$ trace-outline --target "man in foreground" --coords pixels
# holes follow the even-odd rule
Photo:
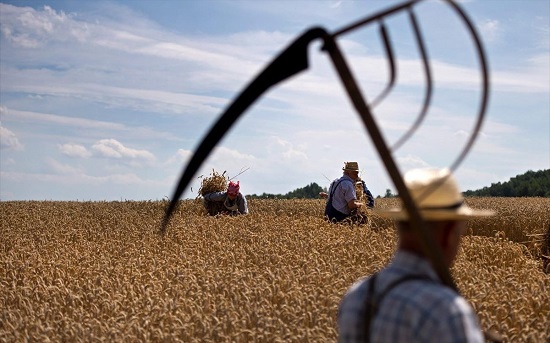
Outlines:
[[[395,209],[387,211],[377,211],[382,215],[396,220],[399,240],[398,248],[390,264],[378,273],[357,282],[349,289],[341,302],[338,316],[339,342],[484,342],[484,338],[476,315],[467,301],[451,288],[443,285],[430,261],[425,254],[420,239],[408,222],[408,213],[403,209]],[[461,236],[465,232],[467,219],[490,216],[493,212],[475,210],[465,206],[463,197],[453,177],[447,169],[421,169],[408,172],[404,178],[405,184],[418,208],[427,230],[434,238],[435,244],[441,249],[443,261],[448,268],[452,266],[457,254]]]

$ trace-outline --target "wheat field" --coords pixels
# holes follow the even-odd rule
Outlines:
[[[354,281],[383,267],[391,257],[396,245],[396,236],[391,221],[369,213],[369,226],[329,224],[322,219],[324,202],[320,200],[250,200],[248,216],[208,217],[197,200],[182,200],[165,236],[157,234],[167,201],[75,202],[32,201],[28,202],[0,202],[1,225],[0,306],[0,342],[332,342],[337,340],[336,314],[340,298]],[[502,334],[506,342],[548,342],[550,335],[550,274],[545,273],[544,257],[549,255],[545,235],[550,227],[550,198],[467,198],[471,207],[494,209],[498,215],[492,219],[471,221],[452,273],[461,292],[477,311],[484,329],[494,329]],[[391,207],[397,205],[397,199],[377,199],[377,207]]]

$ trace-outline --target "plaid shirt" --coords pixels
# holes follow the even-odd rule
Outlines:
[[[380,301],[377,314],[371,321],[370,342],[484,342],[483,334],[479,326],[477,317],[465,299],[451,289],[441,284],[434,270],[428,261],[414,254],[398,250],[389,266],[378,273],[375,284],[374,294],[380,294],[391,282],[408,275],[421,275],[429,279],[410,279],[399,284],[385,295]],[[339,342],[365,342],[365,320],[367,291],[370,278],[365,278],[355,283],[348,291],[341,302],[338,315],[339,337]]]

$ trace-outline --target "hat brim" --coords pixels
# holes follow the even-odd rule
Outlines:
[[[476,218],[481,218],[493,216],[495,213],[490,210],[479,210],[473,209],[465,205],[464,205],[459,208],[450,210],[446,209],[420,210],[421,217],[425,220],[439,221],[444,220],[462,220]],[[409,220],[409,213],[405,210],[395,208],[397,209],[383,210],[376,209],[373,211],[381,216],[393,219],[397,221]]]

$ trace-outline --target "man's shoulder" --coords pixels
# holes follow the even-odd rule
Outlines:
[[[438,303],[442,302],[447,303],[452,302],[454,298],[459,295],[454,290],[442,284],[437,276],[427,261],[413,254],[401,251],[399,251],[394,257],[391,264],[378,273],[376,284],[377,293],[386,290],[387,296],[394,297],[401,297],[401,295],[406,294],[402,300],[411,299],[418,299],[421,303],[423,298],[429,298]],[[397,292],[392,290],[398,288]]]
[[[374,288],[372,291],[380,306],[385,306],[389,304],[393,307],[397,306],[401,308],[416,308],[422,312],[422,308],[429,309],[434,312],[448,310],[451,312],[469,312],[469,305],[460,295],[450,288],[445,286],[438,282],[422,275],[405,275],[398,277],[389,277],[387,275],[377,275],[373,286],[373,275],[365,277],[355,282],[348,290],[344,296],[341,305],[344,310],[351,310],[354,312],[364,307],[365,302],[369,294],[369,285]]]
[[[347,291],[343,297],[339,306],[339,320],[341,324],[350,325],[353,327],[353,323],[361,320],[360,317],[364,314],[366,301],[368,294],[368,281],[371,277],[365,277],[354,283]]]
[[[426,277],[410,275],[410,276],[392,280],[384,283],[381,282],[379,292],[384,292],[384,288],[386,288],[393,283],[392,289],[388,291],[384,298],[385,302],[383,306],[387,306],[391,308],[397,306],[414,312],[421,316],[426,316],[435,321],[446,320],[451,316],[460,315],[470,315],[472,311],[471,307],[461,295],[451,288],[435,280]]]
[[[368,281],[371,277],[372,276],[367,276],[360,279],[353,284],[347,291],[344,297],[351,300],[351,302],[356,302],[361,299],[367,296],[367,291]]]
[[[349,176],[345,175],[344,175],[338,179],[335,180],[334,183],[342,185],[347,187],[348,186],[354,186],[354,182]]]
[[[432,304],[428,306],[435,306],[439,305],[443,306],[447,306],[455,302],[460,296],[456,291],[436,281],[421,277],[414,277],[414,276],[402,281],[403,285],[399,291],[394,293],[394,295],[403,296],[401,295],[406,294],[405,299],[417,299],[413,301],[419,305],[424,304]]]

